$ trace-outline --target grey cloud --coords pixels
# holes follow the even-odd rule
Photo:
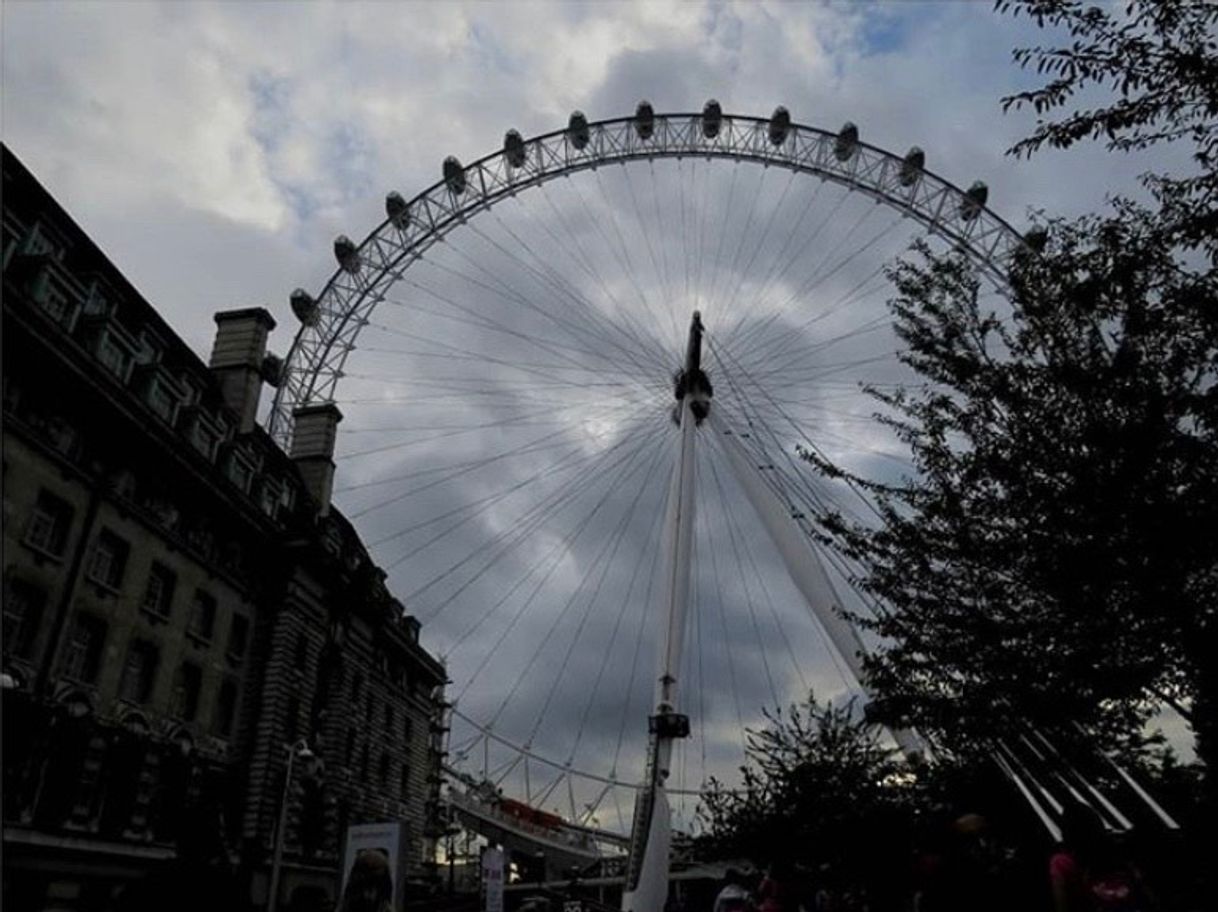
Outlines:
[[[765,115],[783,103],[797,121],[833,129],[852,119],[866,140],[899,151],[919,143],[932,169],[963,186],[980,177],[991,184],[991,203],[1019,227],[1031,206],[1069,214],[1102,205],[1106,193],[1136,190],[1136,174],[1162,159],[1115,159],[1095,149],[1016,163],[1001,152],[1031,126],[1026,115],[1002,116],[997,98],[1027,81],[1007,61],[1008,49],[1031,34],[977,4],[941,4],[898,18],[897,39],[879,43],[853,5],[677,4],[614,5],[413,4],[273,5],[21,5],[5,11],[5,138],[198,352],[209,349],[214,309],[265,303],[281,322],[271,346],[284,353],[296,328],[286,297],[295,285],[319,290],[334,268],[329,244],[338,232],[358,239],[382,220],[385,191],[412,195],[435,181],[448,153],[467,161],[498,148],[509,126],[529,135],[561,127],[574,107],[594,118],[629,115],[642,97],[662,109],[696,111],[713,95],[730,111]],[[649,534],[668,469],[647,469],[612,492],[583,535],[575,539],[511,635],[498,642],[542,570],[527,571],[576,527],[606,490],[591,458],[564,475],[553,467],[562,453],[594,455],[638,439],[670,437],[671,372],[678,364],[691,309],[703,306],[711,339],[739,361],[712,362],[719,406],[739,419],[728,374],[762,377],[777,401],[763,409],[776,429],[791,416],[837,460],[890,479],[902,468],[891,437],[859,421],[874,408],[856,392],[859,380],[900,380],[884,332],[857,333],[884,314],[885,287],[868,276],[907,245],[914,231],[904,222],[851,263],[840,254],[889,223],[870,201],[802,178],[786,192],[786,174],[721,163],[654,163],[582,174],[506,201],[454,233],[407,276],[376,311],[341,387],[339,503],[389,566],[450,525],[448,534],[393,567],[390,582],[404,596],[515,529],[534,500],[573,478],[572,497],[436,614],[484,561],[470,560],[413,600],[429,647],[445,651],[522,578],[526,582],[449,656],[457,686],[495,649],[462,708],[485,719],[519,679],[519,689],[496,730],[520,743],[558,681],[534,748],[562,762],[587,712],[576,766],[607,773],[624,707],[629,721],[618,773],[638,775],[657,639],[641,589],[628,593],[631,572],[656,547]],[[711,772],[731,779],[741,759],[736,703],[747,724],[757,724],[761,706],[798,697],[806,684],[824,696],[850,693],[741,497],[725,479],[725,501],[704,471],[700,548],[722,547],[719,579],[705,561],[697,568],[698,628],[690,627],[687,704],[699,727],[685,749],[685,777],[700,779],[703,749]],[[428,479],[351,487],[504,452],[554,432],[552,448],[497,462],[373,510]],[[651,486],[595,602],[588,602],[601,553],[644,481]],[[730,523],[765,579],[781,628],[753,577],[723,540]],[[547,654],[521,679],[533,650],[577,591]],[[778,462],[797,440],[784,430],[766,452]],[[644,631],[633,690],[629,671],[640,629]],[[566,669],[557,677],[568,644],[587,617]],[[631,333],[643,325],[656,348],[634,343]],[[622,369],[646,387],[614,386]],[[820,256],[838,268],[815,281]],[[461,352],[484,352],[498,360],[479,364]],[[451,518],[388,537],[456,509]],[[481,511],[473,505],[524,485]],[[591,801],[597,786],[584,782],[577,798]],[[569,319],[564,326],[523,303]],[[523,789],[519,767],[504,782]],[[136,39],[152,51],[133,60]]]

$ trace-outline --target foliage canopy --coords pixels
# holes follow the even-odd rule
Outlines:
[[[1146,175],[1156,208],[1116,198],[1108,214],[1048,222],[1048,246],[1014,265],[1007,312],[980,310],[977,280],[959,255],[935,256],[924,246],[890,270],[897,297],[890,303],[906,361],[922,381],[899,391],[872,391],[913,457],[914,475],[893,486],[853,479],[873,493],[883,520],[876,527],[852,524],[833,514],[821,517],[837,544],[863,565],[859,582],[888,606],[874,626],[891,644],[871,665],[872,680],[891,710],[938,735],[941,745],[963,751],[1018,718],[1043,724],[1085,722],[1133,737],[1156,699],[1167,698],[1192,718],[1199,753],[1212,769],[1218,755],[1218,439],[1218,270],[1198,265],[1194,250],[1218,256],[1218,5],[1164,0],[1097,7],[1070,0],[998,0],[996,7],[1070,34],[1065,45],[1019,49],[1014,60],[1048,77],[1045,85],[1005,98],[1008,109],[1029,106],[1042,116],[1034,132],[1010,150],[1016,156],[1102,137],[1115,152],[1178,142],[1191,146],[1196,173]],[[814,453],[804,453],[823,473],[839,472]]]

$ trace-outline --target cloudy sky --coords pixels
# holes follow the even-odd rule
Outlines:
[[[899,472],[901,455],[865,419],[857,382],[899,380],[874,322],[884,311],[876,271],[913,237],[897,215],[837,188],[766,169],[662,163],[575,178],[505,203],[460,229],[377,309],[338,393],[344,419],[337,496],[442,654],[469,713],[552,759],[627,777],[637,771],[642,730],[655,632],[643,623],[672,440],[669,387],[692,306],[708,307],[708,332],[724,346],[715,395],[728,409],[728,363],[786,404],[766,413],[776,425],[794,416],[833,457],[873,472]],[[387,191],[411,197],[437,180],[447,154],[467,162],[498,148],[508,127],[529,136],[561,127],[577,107],[593,120],[628,115],[644,97],[659,111],[697,111],[713,96],[727,112],[765,116],[782,103],[796,121],[833,130],[852,120],[866,141],[900,153],[916,143],[934,171],[960,186],[985,180],[991,208],[1022,229],[1035,209],[1066,216],[1100,208],[1112,192],[1137,192],[1136,175],[1162,163],[1085,148],[1016,162],[1003,151],[1035,126],[1030,114],[1002,114],[999,98],[1030,83],[1010,62],[1011,48],[1038,40],[1026,22],[993,16],[988,2],[794,3],[211,3],[9,2],[3,4],[3,139],[200,355],[208,354],[215,310],[263,305],[280,321],[270,347],[286,353],[297,326],[286,301],[297,285],[318,293],[335,267],[330,246],[337,233],[360,240],[382,221]],[[687,701],[702,734],[687,744],[681,775],[688,788],[740,762],[740,722],[807,689],[843,697],[852,687],[825,648],[719,458],[708,447],[700,464],[699,569],[694,578],[706,608],[688,626]],[[759,345],[730,309],[750,295],[780,331]],[[550,314],[574,301],[615,320],[560,328]],[[649,345],[625,353],[622,327],[639,329]]]

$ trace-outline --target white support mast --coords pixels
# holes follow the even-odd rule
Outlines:
[[[690,734],[688,717],[677,712],[677,688],[689,596],[695,507],[695,452],[696,430],[708,413],[712,388],[700,365],[702,330],[700,315],[696,310],[692,317],[684,367],[676,380],[677,416],[681,436],[679,453],[673,468],[662,544],[665,574],[661,591],[664,624],[662,648],[659,654],[655,712],[649,719],[648,761],[645,786],[637,794],[622,906],[623,912],[661,912],[667,900],[669,867],[670,811],[664,783],[669,775],[673,742]]]
[[[840,612],[842,606],[830,578],[813,546],[811,537],[794,520],[790,509],[764,481],[752,456],[741,442],[715,415],[710,422],[716,434],[715,439],[726,455],[734,474],[779,552],[790,577],[842,661],[869,698],[863,666],[866,649],[855,628]],[[903,753],[908,756],[921,756],[926,748],[918,735],[911,730],[889,729]]]

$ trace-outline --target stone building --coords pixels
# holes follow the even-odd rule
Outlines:
[[[280,363],[265,350],[275,320],[262,308],[220,313],[209,365],[190,350],[11,153],[3,150],[3,904],[6,909],[108,909],[123,885],[171,854],[182,813],[214,812],[254,903],[263,904],[282,796],[288,801],[281,907],[311,908],[335,897],[343,835],[348,824],[401,820],[409,848],[408,877],[427,878],[438,811],[443,668],[418,643],[419,625],[392,596],[352,526],[329,503],[337,409],[328,405],[300,412],[293,454],[285,454],[254,420],[262,385],[276,381]],[[297,763],[287,790],[284,779],[289,747],[303,738],[320,763]]]

